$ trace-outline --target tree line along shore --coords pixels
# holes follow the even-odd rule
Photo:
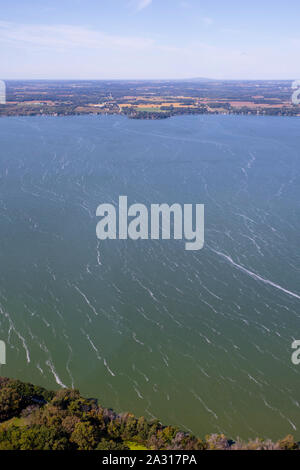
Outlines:
[[[117,413],[111,409],[101,406],[96,398],[83,398],[77,389],[61,389],[57,391],[50,391],[35,385],[4,377],[0,377],[0,450],[203,450],[300,450],[300,442],[296,442],[293,436],[289,435],[275,442],[258,438],[246,442],[239,439],[234,441],[221,434],[211,434],[201,439],[181,430],[175,426],[165,426],[158,420],[147,420],[143,417],[136,418],[132,413]]]

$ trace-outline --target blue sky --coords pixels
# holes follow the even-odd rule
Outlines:
[[[0,78],[99,79],[149,79],[205,77],[224,79],[300,79],[300,4],[299,0],[259,0],[245,1],[229,0],[90,0],[0,0]]]

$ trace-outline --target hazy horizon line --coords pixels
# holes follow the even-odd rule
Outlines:
[[[6,78],[0,77],[1,80],[6,81],[133,81],[137,82],[150,81],[197,81],[206,82],[204,81],[217,82],[221,81],[223,82],[228,81],[237,82],[257,82],[261,81],[266,82],[279,82],[277,81],[285,82],[294,81],[295,77],[287,79],[279,78],[240,78],[221,78],[199,77],[173,78],[27,78]]]

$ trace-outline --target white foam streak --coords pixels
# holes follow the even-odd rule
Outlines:
[[[233,266],[249,275],[250,276],[254,279],[260,281],[277,289],[291,296],[300,300],[300,295],[284,288],[281,286],[249,270],[243,266],[233,261],[233,259],[229,256],[223,253],[218,251],[211,248],[212,251],[218,255],[221,256],[231,263]]]

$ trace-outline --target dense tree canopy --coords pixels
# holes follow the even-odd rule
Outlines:
[[[241,441],[234,442],[228,440],[223,434],[214,434],[209,436],[203,441],[187,433],[180,431],[176,426],[164,426],[157,420],[148,421],[143,417],[137,418],[129,413],[118,414],[111,410],[100,406],[96,399],[84,399],[77,390],[61,389],[55,393],[36,386],[19,381],[0,377],[0,450],[130,450],[138,447],[157,450],[172,449],[176,450],[245,449],[276,449],[289,450],[300,449],[298,444],[291,435],[276,443],[259,439],[245,443]]]

